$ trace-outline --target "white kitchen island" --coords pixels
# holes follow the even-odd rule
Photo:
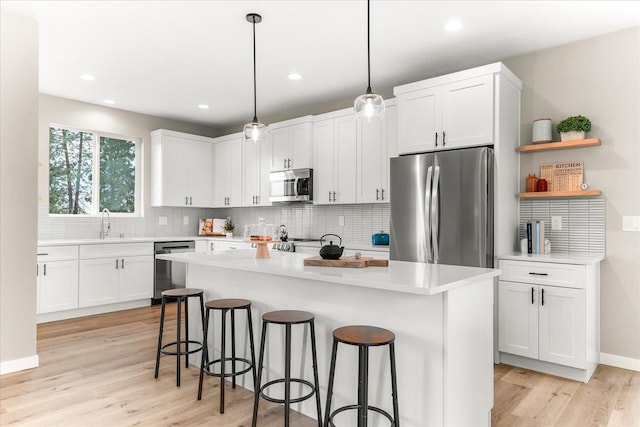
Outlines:
[[[349,268],[305,267],[302,260],[310,255],[272,252],[269,259],[256,259],[253,251],[238,250],[230,253],[189,253],[157,256],[163,259],[188,263],[187,286],[205,290],[205,301],[220,298],[243,298],[251,300],[256,346],[260,343],[261,315],[267,311],[288,309],[309,311],[315,315],[321,401],[325,404],[333,329],[344,325],[363,324],[386,328],[396,333],[396,350],[400,423],[404,427],[490,425],[490,411],[493,405],[493,283],[500,270],[392,261],[388,267]],[[357,348],[340,344],[338,357],[332,409],[357,402]],[[388,349],[383,347],[370,350],[369,381],[370,404],[391,411],[391,394]],[[264,382],[284,375],[284,329],[271,325],[269,331],[263,376]],[[292,374],[312,378],[307,327],[293,327]],[[190,308],[190,335],[201,338],[199,312],[196,305]],[[316,417],[314,401],[310,399],[291,407],[311,417]],[[240,314],[236,317],[238,342],[247,343],[244,315]],[[215,335],[214,356],[219,356],[219,316],[217,312],[211,330]],[[239,384],[252,390],[253,384],[249,374],[239,378]],[[354,425],[346,413],[335,420],[338,425]],[[371,414],[370,425],[387,426],[388,422]],[[191,363],[199,367],[200,353],[191,356]],[[248,357],[248,352],[243,349],[239,357]],[[206,390],[202,401],[207,401]]]

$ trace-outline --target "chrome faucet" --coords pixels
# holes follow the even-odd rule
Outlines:
[[[110,218],[110,211],[106,208],[102,209],[101,220],[100,239],[104,239],[109,233],[111,229]],[[105,231],[105,213],[107,214],[106,229]]]

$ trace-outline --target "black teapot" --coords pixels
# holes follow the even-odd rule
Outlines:
[[[333,234],[324,234],[320,239],[321,246],[326,236],[336,236],[339,240],[339,245],[334,245],[331,239],[329,245],[322,245],[319,253],[323,259],[338,260],[343,254],[344,247],[340,246],[342,244],[342,240],[340,236]]]

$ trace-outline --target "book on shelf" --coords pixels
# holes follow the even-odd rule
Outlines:
[[[545,223],[542,219],[537,221],[526,222],[527,244],[527,252],[533,254],[541,254],[545,253],[545,240],[544,225]]]

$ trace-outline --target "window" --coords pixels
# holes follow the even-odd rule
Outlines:
[[[50,126],[49,134],[49,214],[96,215],[106,208],[112,213],[135,215],[139,214],[140,177],[140,142],[132,138],[122,138],[91,131],[78,130],[55,126]]]

